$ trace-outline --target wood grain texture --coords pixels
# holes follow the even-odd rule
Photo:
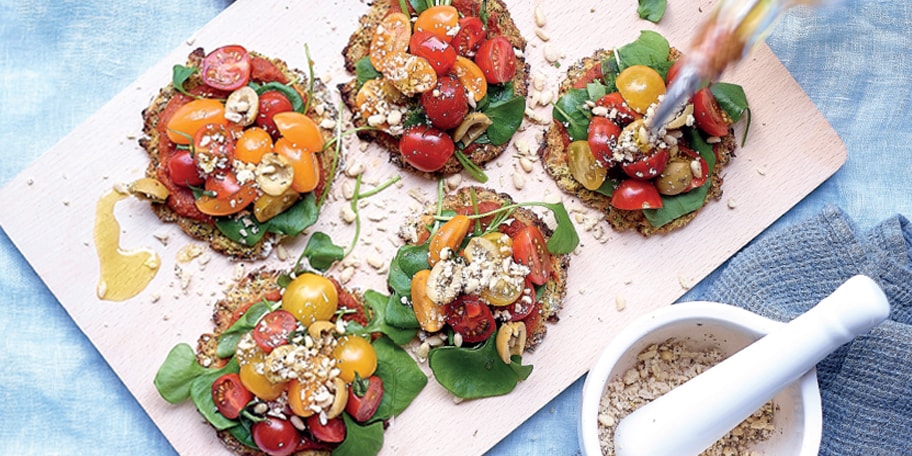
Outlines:
[[[151,381],[172,345],[183,342],[194,345],[198,334],[210,330],[212,306],[240,268],[288,267],[304,246],[307,237],[285,245],[293,258],[284,262],[273,256],[261,263],[232,263],[211,252],[211,261],[177,262],[178,252],[192,242],[174,225],[161,225],[144,202],[130,198],[118,204],[115,212],[122,227],[121,245],[128,249],[145,246],[154,248],[162,258],[161,272],[137,298],[121,303],[99,301],[94,294],[99,270],[92,237],[96,201],[116,184],[142,177],[148,159],[136,142],[142,129],[140,113],[160,87],[170,82],[171,66],[183,62],[189,51],[200,45],[210,50],[222,44],[237,43],[267,55],[283,58],[293,67],[306,69],[305,43],[309,45],[317,74],[333,86],[352,77],[343,71],[340,51],[367,5],[360,1],[328,0],[313,2],[239,0],[124,90],[0,191],[0,224],[76,322],[181,454],[215,454],[225,451],[190,403],[173,406],[160,399]],[[580,227],[583,246],[571,261],[568,298],[558,325],[552,325],[540,349],[524,360],[536,365],[532,376],[508,396],[456,403],[433,381],[387,431],[383,454],[483,453],[583,374],[615,333],[638,316],[674,301],[686,291],[681,284],[697,283],[836,171],[846,159],[845,146],[767,46],[759,46],[736,71],[723,75],[725,80],[743,85],[752,107],[753,124],[747,143],[725,171],[724,199],[710,204],[685,230],[646,239],[635,233],[612,234],[607,242],[598,242]],[[564,53],[562,68],[598,48],[614,48],[635,39],[643,28],[660,31],[675,46],[686,49],[692,29],[707,15],[713,1],[684,0],[671,4],[660,26],[638,19],[634,3],[587,1],[542,3],[550,45]],[[391,259],[397,246],[392,240],[400,219],[418,206],[416,194],[432,201],[436,183],[405,174],[388,163],[385,152],[348,142],[347,161],[363,163],[368,184],[401,174],[404,183],[371,199],[364,211],[364,239],[352,256],[362,262],[350,285],[384,290],[385,273],[366,265],[369,258]],[[512,194],[517,201],[539,200],[559,192],[538,164],[531,175],[521,172],[510,150],[487,167],[489,185]],[[556,90],[562,70],[543,61],[544,43],[534,36],[533,1],[508,1],[515,21],[530,43],[526,55],[534,72],[544,73],[550,90]],[[315,228],[346,244],[354,229],[340,221],[342,177]],[[527,121],[518,138],[533,143],[545,127]],[[520,191],[512,186],[512,174],[523,174],[528,184]],[[614,301],[620,295],[627,301],[627,309],[618,313]],[[578,202],[564,196],[568,208],[586,212]],[[177,270],[187,271],[191,278],[183,289]],[[550,120],[549,107],[536,110]],[[725,203],[729,198],[737,203],[733,210]],[[155,239],[167,235],[167,245]]]

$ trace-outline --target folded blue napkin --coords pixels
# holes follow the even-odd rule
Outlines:
[[[892,308],[890,318],[867,334],[843,346],[819,363],[817,369],[823,407],[823,433],[820,455],[912,455],[912,224],[899,214],[884,221],[867,233],[861,233],[846,214],[836,207],[827,207],[820,213],[752,243],[732,258],[724,268],[704,283],[702,289],[688,295],[688,300],[705,300],[729,303],[779,321],[789,321],[812,307],[852,276],[862,274],[869,276],[884,289]]]

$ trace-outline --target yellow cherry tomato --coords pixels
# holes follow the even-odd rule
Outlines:
[[[275,153],[283,156],[290,161],[294,171],[291,188],[296,192],[303,193],[313,191],[319,183],[321,171],[319,160],[315,152],[306,149],[298,146],[283,136],[275,142],[274,149]]]
[[[429,247],[429,255],[428,259],[429,265],[433,267],[441,258],[441,254],[444,248],[452,249],[452,254],[456,254],[458,248],[467,234],[472,221],[466,215],[458,214],[438,228],[430,240]]]
[[[293,111],[277,113],[273,116],[273,120],[282,136],[292,142],[295,146],[311,152],[318,152],[322,151],[324,144],[324,139],[316,122],[304,114]]]
[[[452,41],[458,30],[459,13],[455,7],[448,5],[437,5],[426,9],[419,14],[415,23],[415,31],[419,32],[423,31],[432,33],[448,43]]]
[[[525,284],[523,279],[516,280],[506,277],[497,277],[493,286],[483,289],[479,296],[488,303],[494,306],[505,306],[514,303],[522,294]]]
[[[492,242],[496,246],[499,257],[502,258],[512,257],[512,249],[513,241],[507,234],[495,231],[482,235],[482,237]]]
[[[486,96],[487,90],[487,81],[481,68],[471,60],[462,56],[457,56],[456,61],[453,67],[452,71],[457,77],[474,99],[477,102]]]
[[[272,383],[264,374],[264,365],[267,354],[257,347],[254,352],[240,363],[239,376],[242,384],[252,393],[260,399],[268,401],[275,400],[284,392],[287,385],[286,383]]]
[[[225,116],[225,105],[219,101],[212,99],[196,99],[178,108],[167,122],[167,136],[174,144],[189,145],[193,140],[193,136],[203,125],[210,124],[228,125]]]
[[[653,69],[644,65],[633,65],[623,70],[616,78],[616,84],[619,91],[629,106],[637,112],[641,114],[645,114],[649,106],[657,101],[658,97],[666,92],[666,88],[665,83],[661,75]]]
[[[332,353],[332,357],[336,360],[337,366],[340,370],[339,377],[347,383],[352,382],[355,378],[356,371],[361,378],[367,378],[375,372],[377,365],[377,356],[372,344],[362,337],[350,335],[339,337],[338,344]]]
[[[318,320],[330,320],[338,306],[338,295],[335,285],[328,279],[316,274],[306,273],[296,277],[286,288],[282,298],[282,308],[291,313],[303,324],[307,326]]]
[[[263,155],[272,151],[273,147],[273,139],[265,129],[258,127],[253,127],[245,130],[237,140],[235,152],[235,158],[243,162],[257,164],[259,163]]]
[[[309,417],[315,413],[311,406],[314,405],[313,397],[317,389],[317,382],[296,379],[289,382],[287,388],[287,392],[288,404],[294,414],[303,417]]]
[[[411,22],[409,16],[404,13],[399,12],[387,15],[378,26],[372,38],[369,51],[369,59],[374,68],[379,70],[384,59],[393,52],[407,52],[411,36]]]
[[[584,140],[578,140],[570,143],[567,149],[569,170],[572,176],[586,188],[590,190],[595,190],[599,188],[606,179],[607,170],[597,162],[592,152],[588,141]]]

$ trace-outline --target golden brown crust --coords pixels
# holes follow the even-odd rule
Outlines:
[[[556,121],[546,130],[539,148],[539,153],[546,171],[563,191],[578,198],[581,202],[604,214],[604,218],[617,231],[635,230],[646,236],[673,231],[682,227],[694,219],[700,210],[712,199],[717,200],[722,196],[722,180],[721,171],[734,155],[736,142],[732,132],[722,138],[720,143],[713,146],[718,159],[712,174],[710,189],[700,209],[684,215],[661,227],[656,228],[648,222],[642,211],[636,210],[632,211],[616,209],[610,205],[610,197],[583,187],[570,173],[564,139],[565,133],[562,125]],[[568,69],[567,75],[560,85],[559,97],[565,94],[572,88],[574,83],[584,76],[590,69],[612,54],[611,50],[597,50],[592,56],[583,58]],[[680,57],[680,52],[673,47],[669,54],[669,60],[675,60]]]
[[[388,15],[390,9],[389,2],[377,0],[372,4],[368,13],[361,17],[359,27],[351,36],[342,53],[347,71],[355,75],[355,63],[368,55],[372,34],[381,20]],[[399,138],[383,131],[366,131],[358,134],[361,139],[374,142],[388,152],[392,163],[415,174],[434,179],[461,172],[464,168],[453,155],[439,171],[427,173],[416,169],[403,160],[399,151]],[[489,13],[501,35],[508,39],[515,49],[525,52],[527,43],[513,21],[505,4],[500,0],[487,0],[487,6]],[[356,107],[355,100],[359,87],[356,78],[338,86],[343,101],[353,114],[352,121],[355,127],[363,127],[367,125],[366,119],[362,118]],[[507,149],[508,143],[498,146],[487,144],[468,148],[464,153],[474,163],[480,166],[500,156]],[[517,56],[516,73],[512,81],[515,95],[526,97],[528,93],[528,86],[530,67],[523,57]]]
[[[206,242],[215,250],[233,258],[258,259],[266,257],[283,236],[267,232],[259,242],[251,246],[236,243],[224,235],[212,224],[179,215],[166,204],[152,203],[152,210],[161,221],[168,223],[176,223],[184,232],[192,237]],[[146,151],[151,160],[146,172],[147,177],[157,178],[157,170],[159,166],[159,146],[160,136],[158,130],[159,118],[168,105],[169,101],[178,94],[172,83],[162,88],[146,109],[142,113],[144,124],[143,130],[144,136],[137,141]],[[314,99],[307,114],[319,124],[325,120],[334,120],[338,113],[336,108],[325,100],[329,99],[326,85],[316,77],[314,83]],[[276,58],[270,58],[250,50],[250,55],[263,58],[271,62],[291,81],[297,81],[291,86],[305,97],[308,91],[308,76],[296,69],[290,69],[284,61]],[[322,180],[327,183],[323,191],[328,191],[332,179],[333,161],[329,153],[319,156],[322,169]],[[199,67],[206,54],[202,48],[197,48],[189,54],[186,66]],[[188,79],[183,86],[189,91],[202,83],[198,72]],[[329,141],[333,136],[334,132],[320,128],[325,140]]]
[[[533,351],[546,334],[547,328],[545,322],[556,323],[559,319],[559,315],[567,290],[567,277],[570,260],[570,255],[559,255],[551,254],[550,258],[553,274],[544,287],[541,298],[542,308],[542,317],[538,322],[537,326],[527,337],[526,349]],[[473,206],[473,197],[476,204],[482,204],[489,201],[498,203],[502,206],[512,204],[513,200],[508,194],[482,187],[463,187],[445,196],[442,205],[443,209],[455,209]],[[534,225],[541,231],[547,241],[553,232],[539,215],[529,209],[521,207],[512,212],[511,217],[526,225]],[[433,214],[436,207],[414,219],[406,223],[416,230],[433,224]],[[408,228],[406,231],[416,232]],[[407,238],[407,242],[414,241]]]

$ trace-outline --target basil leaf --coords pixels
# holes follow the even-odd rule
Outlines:
[[[666,9],[666,0],[638,0],[638,7],[637,11],[641,19],[644,19],[657,24],[662,18]]]
[[[232,358],[230,362],[222,368],[209,372],[196,378],[191,385],[191,397],[198,410],[210,424],[218,430],[223,430],[231,428],[240,424],[237,420],[228,419],[218,411],[212,395],[212,385],[218,378],[227,373],[236,373],[240,370],[236,359]]]
[[[459,398],[470,399],[497,396],[509,393],[514,389],[520,379],[515,369],[509,365],[504,363],[497,352],[494,341],[495,333],[488,340],[476,348],[470,348],[450,346],[439,347],[431,350],[428,358],[428,362],[439,384]]]
[[[699,209],[704,205],[706,196],[712,184],[711,177],[703,185],[686,193],[673,196],[662,196],[663,207],[659,209],[649,209],[643,210],[644,215],[649,223],[655,227],[660,227],[684,215]],[[714,168],[716,161],[711,145],[705,142],[695,128],[688,128],[684,131],[689,137],[689,143],[701,156],[706,161],[711,174]]]
[[[384,431],[382,422],[377,422],[364,426],[352,419],[347,413],[343,413],[342,416],[345,426],[346,434],[345,438],[340,445],[332,450],[332,456],[368,456],[378,454],[382,448],[384,439]]]
[[[253,329],[261,318],[267,313],[271,311],[269,304],[265,301],[260,301],[251,305],[238,320],[233,323],[229,328],[219,335],[219,338],[216,353],[219,358],[228,358],[234,355],[238,341],[243,335]]]
[[[196,378],[206,373],[207,369],[198,364],[194,351],[188,344],[184,343],[175,346],[171,349],[162,365],[158,369],[153,382],[162,398],[173,404],[179,403],[190,397],[191,385]]]
[[[587,89],[570,89],[567,93],[560,97],[554,105],[552,113],[554,119],[556,119],[564,125],[566,129],[571,141],[582,140],[588,139],[588,130],[591,113],[585,107],[585,102],[589,99]]]
[[[399,249],[390,266],[390,271],[388,281],[388,286],[397,294],[404,296],[410,296],[411,292],[411,278],[419,271],[423,269],[429,269],[428,259],[429,247],[427,243],[420,245],[405,245]]]
[[[637,39],[633,42],[623,46],[617,50],[619,71],[622,71],[628,67],[635,65],[645,65],[657,70],[664,76],[670,66],[671,62],[668,62],[668,57],[670,46],[667,40],[657,32],[644,30]],[[664,72],[660,71],[659,67],[664,67]]]
[[[329,236],[321,232],[316,232],[310,238],[304,250],[303,254],[308,260],[310,266],[319,271],[324,272],[330,268],[334,262],[341,260],[344,256],[344,249],[334,244]]]
[[[188,92],[184,87],[184,83],[194,74],[199,70],[195,67],[188,67],[181,65],[174,65],[172,69],[172,84],[176,90],[188,96],[196,98],[196,97]]]
[[[734,122],[740,120],[745,111],[749,111],[749,107],[745,92],[741,86],[734,84],[721,82],[717,82],[710,85],[710,90],[720,105]]]
[[[248,212],[243,212],[236,216],[224,217],[219,217],[215,219],[215,225],[218,230],[232,241],[240,244],[250,246],[254,245],[260,241],[268,230]]]
[[[382,74],[377,70],[376,70],[370,61],[369,57],[363,57],[355,63],[355,69],[357,81],[357,85],[359,89],[363,84],[369,80],[379,78]]]
[[[377,411],[370,420],[379,422],[398,415],[407,408],[428,382],[428,378],[419,367],[413,358],[402,348],[386,337],[381,337],[372,343],[377,355],[378,362],[375,374],[383,380],[384,393]]]
[[[318,209],[316,203],[316,198],[313,192],[309,192],[300,200],[290,208],[267,221],[265,225],[267,231],[280,234],[284,234],[293,237],[297,236],[307,228],[316,223],[318,216]]]
[[[572,222],[566,209],[562,203],[542,203],[543,206],[551,210],[555,218],[557,225],[546,245],[549,252],[556,254],[564,254],[571,253],[578,245],[580,240]]]
[[[304,113],[305,103],[300,94],[293,88],[287,85],[274,81],[258,86],[253,87],[259,96],[266,92],[273,90],[281,93],[289,100],[292,105],[293,110],[300,113]]]

